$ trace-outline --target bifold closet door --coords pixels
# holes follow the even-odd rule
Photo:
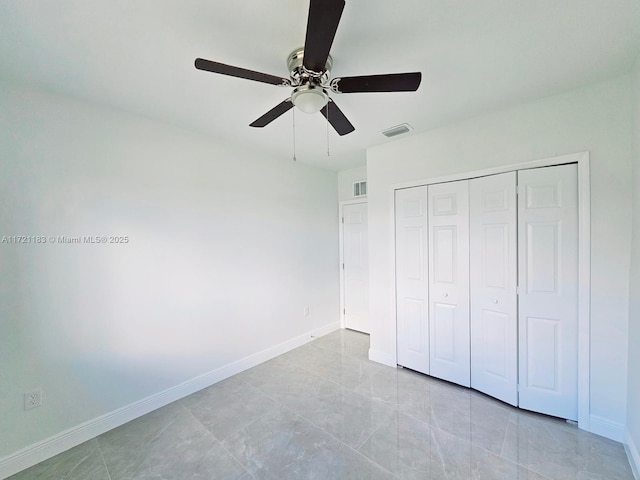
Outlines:
[[[518,377],[517,280],[517,227],[516,172],[509,172],[470,180],[470,297],[471,319],[471,387],[515,406],[518,402],[517,386]]]
[[[428,289],[427,236],[427,186],[399,190],[395,191],[396,267],[396,307],[397,329],[397,364],[429,375]]]
[[[577,420],[577,349],[578,221],[577,164],[518,171],[519,194],[518,198],[519,246],[519,405],[523,408],[567,419]]]
[[[429,213],[428,217],[429,273],[429,307],[430,375],[468,387],[470,383],[470,335],[469,312],[469,219],[468,180],[454,182],[428,185],[428,199]]]

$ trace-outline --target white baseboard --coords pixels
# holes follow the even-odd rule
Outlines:
[[[4,479],[21,471],[139,417],[209,386],[305,344],[316,338],[332,332],[340,328],[340,322],[335,322],[246,357],[199,376],[163,391],[81,424],[25,448],[0,460],[0,479]]]
[[[624,439],[625,425],[594,415],[590,415],[589,420],[589,431],[592,433],[603,436],[612,440],[622,443]]]
[[[636,480],[640,480],[640,452],[629,431],[625,428],[625,436],[624,445],[629,461],[632,470]]]
[[[386,365],[392,367],[397,367],[397,362],[395,357],[387,353],[379,351],[373,349],[369,349],[369,360]]]

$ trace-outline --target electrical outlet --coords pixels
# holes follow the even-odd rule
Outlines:
[[[304,315],[305,317],[309,316],[309,306],[305,306],[307,307],[304,307]]]
[[[41,387],[37,389],[32,391],[24,394],[24,411],[28,410],[42,406],[42,400],[43,396]]]

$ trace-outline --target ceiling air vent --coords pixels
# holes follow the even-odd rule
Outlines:
[[[389,138],[406,133],[414,129],[409,125],[410,124],[405,123],[390,128],[381,132],[384,135]]]
[[[367,192],[366,182],[365,180],[353,183],[353,197],[359,197],[366,196]]]

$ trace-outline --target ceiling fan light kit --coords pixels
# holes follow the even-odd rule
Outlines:
[[[290,98],[286,99],[252,123],[252,127],[264,127],[295,106],[305,113],[316,113],[320,111],[340,136],[350,133],[355,129],[330,96],[328,92],[337,94],[348,93],[417,91],[421,81],[421,72],[361,76],[330,78],[333,61],[329,54],[345,4],[345,0],[310,0],[305,43],[304,47],[295,50],[287,57],[290,79],[198,58],[194,61],[196,69],[285,87],[294,88]]]
[[[306,84],[295,88],[291,97],[291,102],[302,112],[310,114],[319,112],[328,102],[329,97],[324,89],[310,84]]]

